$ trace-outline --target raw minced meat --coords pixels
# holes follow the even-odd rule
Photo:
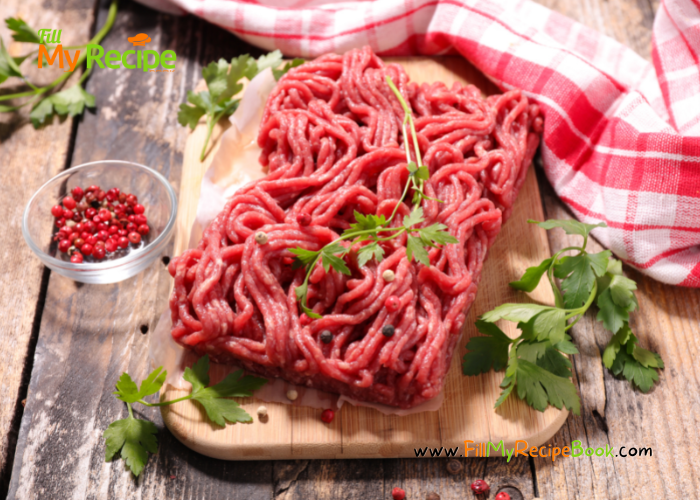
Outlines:
[[[408,408],[435,397],[441,390],[469,307],[474,302],[483,262],[512,207],[538,143],[542,125],[539,109],[518,90],[483,98],[474,85],[412,84],[400,64],[384,64],[368,47],[341,55],[326,55],[290,70],[279,82],[267,102],[258,137],[261,164],[269,170],[267,176],[238,190],[204,233],[199,245],[174,259],[168,267],[176,282],[170,303],[175,341],[221,362],[234,362],[255,373],[348,396],[355,399]],[[390,216],[403,191],[408,174],[401,130],[403,110],[385,81],[389,74],[413,110],[420,149],[430,173],[424,193],[443,202],[423,201],[426,224],[443,223],[460,242],[429,250],[430,266],[406,260],[406,235],[383,243],[385,258],[379,265],[373,260],[360,268],[352,251],[346,259],[353,275],[324,271],[320,264],[312,273],[308,294],[309,306],[324,318],[303,322],[294,289],[304,281],[305,269],[292,269],[290,248],[301,247],[315,251],[337,238],[354,220],[354,212]],[[399,309],[384,307],[389,295],[399,297]],[[265,231],[269,241],[262,246],[254,240],[257,231]],[[385,325],[393,325],[395,334],[389,338],[381,333]],[[309,214],[311,224],[300,226],[297,215]],[[389,283],[381,277],[386,270],[394,271],[395,279]],[[328,344],[320,339],[323,330],[333,333]],[[399,220],[411,210],[404,203],[399,209]]]

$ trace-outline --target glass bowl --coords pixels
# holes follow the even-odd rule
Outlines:
[[[145,166],[125,161],[106,160],[88,163],[68,169],[50,180],[35,193],[25,208],[22,224],[23,235],[30,248],[43,263],[53,271],[79,282],[95,284],[115,283],[131,277],[148,267],[165,249],[173,233],[177,212],[177,202],[175,193],[167,180],[159,173]],[[137,248],[130,247],[126,255],[111,260],[107,258],[99,262],[71,263],[65,254],[61,254],[52,238],[57,230],[51,208],[56,205],[76,186],[85,188],[90,185],[97,185],[106,190],[116,186],[123,192],[134,194],[145,208],[150,230],[147,239]]]

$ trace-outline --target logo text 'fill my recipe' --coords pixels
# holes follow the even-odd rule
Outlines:
[[[175,67],[176,55],[173,50],[166,50],[160,53],[154,50],[128,50],[121,52],[115,50],[105,51],[101,45],[93,44],[87,44],[87,69],[91,68],[95,64],[101,68],[118,69],[122,67],[129,69],[141,68],[144,72],[151,71],[173,71]],[[39,46],[38,63],[38,68],[42,68],[45,60],[51,67],[58,57],[59,68],[64,68],[64,59],[68,66],[68,71],[74,71],[80,56],[80,49],[76,49],[72,59],[68,50],[64,50],[60,42],[61,30],[40,29],[38,33],[42,41],[46,43],[57,43],[51,55],[45,45]],[[143,47],[152,40],[147,34],[141,33],[133,37],[129,37],[128,41],[132,43],[134,47]],[[135,63],[133,58],[129,62],[129,56],[135,57]],[[160,65],[164,69],[157,69]]]

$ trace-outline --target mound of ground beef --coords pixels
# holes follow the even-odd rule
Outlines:
[[[197,248],[186,251],[168,265],[176,283],[170,301],[174,339],[182,345],[221,362],[237,363],[251,372],[367,401],[408,408],[435,397],[442,389],[467,312],[475,297],[483,262],[511,209],[537,146],[543,122],[538,109],[518,89],[485,98],[474,85],[417,84],[410,81],[400,64],[386,64],[367,47],[341,55],[326,55],[290,70],[279,82],[267,101],[258,137],[261,163],[269,174],[237,191],[205,232]],[[353,275],[349,276],[317,266],[311,274],[307,303],[322,319],[302,318],[294,289],[304,281],[305,269],[293,269],[290,248],[317,250],[334,240],[355,221],[354,212],[390,216],[402,194],[408,174],[402,131],[403,111],[384,78],[390,76],[414,112],[418,143],[431,178],[425,183],[425,195],[443,202],[423,201],[425,224],[443,223],[460,242],[429,250],[430,266],[406,259],[406,235],[382,243],[386,256],[379,264],[374,260],[359,268],[356,257],[360,242],[344,258]],[[410,195],[398,210],[398,222],[410,212]],[[399,298],[398,310],[389,311],[384,303],[390,295]],[[256,244],[255,233],[265,231],[269,242]],[[302,226],[297,222],[299,214],[309,214],[310,224]],[[396,279],[387,282],[381,277],[385,271],[392,270]],[[333,334],[328,344],[319,338],[325,329]],[[394,326],[394,336],[381,334],[385,325]]]

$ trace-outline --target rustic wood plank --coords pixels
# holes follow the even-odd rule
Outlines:
[[[573,328],[572,334],[582,354],[574,356],[575,380],[582,395],[582,418],[570,416],[566,424],[552,441],[553,446],[570,446],[572,440],[581,439],[584,447],[615,446],[618,453],[620,447],[650,447],[654,451],[651,457],[582,458],[551,461],[540,458],[534,459],[540,496],[544,498],[570,499],[665,498],[697,498],[700,485],[700,475],[693,467],[691,457],[700,440],[695,416],[700,402],[700,381],[693,361],[699,351],[700,291],[663,285],[625,266],[627,275],[637,281],[640,310],[633,315],[631,325],[642,345],[660,353],[667,364],[659,385],[646,395],[632,389],[627,381],[617,379],[602,365],[601,354],[610,336],[595,318],[595,313],[590,313]],[[650,59],[653,15],[659,7],[656,0],[625,0],[564,2],[557,0],[539,0],[544,4],[607,34],[632,48],[645,58]],[[538,174],[547,218],[572,218],[539,170]],[[577,240],[554,230],[549,236],[553,253]],[[590,246],[596,251],[601,248],[594,240]]]
[[[46,181],[65,168],[73,129],[72,118],[35,131],[28,119],[29,109],[25,109],[18,113],[0,115],[0,161],[2,176],[0,187],[0,217],[5,223],[5,244],[0,251],[0,259],[4,264],[0,270],[0,289],[13,292],[5,295],[0,312],[0,323],[4,326],[0,331],[0,405],[0,498],[4,498],[8,490],[13,457],[23,409],[21,402],[26,396],[33,353],[48,275],[40,261],[30,252],[21,235],[21,223],[23,210],[33,193]],[[73,2],[66,6],[59,0],[49,2],[10,0],[0,2],[0,19],[19,16],[35,27],[64,27],[62,42],[69,44],[85,40],[88,36],[92,22],[94,6],[90,0]],[[61,75],[62,70],[57,66],[39,70],[28,61],[21,68],[35,83],[44,85]],[[4,22],[0,26],[0,35],[13,56],[27,53],[32,46],[14,42]],[[10,79],[1,86],[2,93],[10,93],[20,90],[16,79]]]
[[[694,465],[693,454],[700,444],[700,431],[697,424],[697,415],[700,408],[700,370],[695,362],[700,351],[700,290],[663,285],[626,266],[625,273],[638,283],[639,310],[632,315],[630,325],[639,339],[640,345],[661,354],[667,368],[660,374],[660,383],[647,394],[634,390],[626,380],[615,378],[602,364],[601,355],[611,335],[595,319],[595,312],[589,312],[572,330],[572,336],[582,354],[574,356],[575,380],[582,396],[582,417],[571,416],[552,442],[554,446],[570,446],[571,440],[581,440],[584,447],[612,446],[619,452],[620,447],[647,447],[652,449],[652,456],[603,458],[599,457],[557,460],[553,463],[547,459],[534,459],[542,498],[567,498],[624,499],[634,493],[635,498],[649,499],[666,498],[697,498],[700,491],[700,473]],[[543,200],[548,218],[572,218],[548,184],[542,181]],[[550,243],[553,253],[576,242],[576,238],[567,236],[558,231],[550,231]],[[593,240],[589,245],[590,251],[599,251],[603,248]]]
[[[124,498],[138,496],[145,498],[214,498],[269,499],[272,492],[272,471],[270,463],[235,465],[202,457],[181,446],[166,430],[160,433],[160,453],[151,458],[145,473],[135,481],[121,460],[105,465],[102,432],[111,421],[125,416],[125,407],[110,394],[122,370],[142,379],[146,373],[149,336],[141,333],[141,324],[152,329],[166,305],[170,278],[162,262],[158,261],[143,273],[120,284],[100,286],[80,285],[55,274],[50,276],[37,344],[35,362],[13,470],[9,498]],[[175,73],[145,73],[135,70],[97,70],[90,79],[87,89],[97,95],[97,114],[85,114],[78,129],[71,165],[106,158],[131,160],[156,168],[178,186],[186,130],[176,122],[176,108],[200,77],[201,62],[246,52],[251,49],[231,35],[194,17],[175,17],[157,13],[135,3],[123,3],[113,30],[103,44],[106,50],[131,48],[126,38],[140,32],[147,32],[153,40],[148,47],[159,50],[174,49],[178,56]],[[142,414],[162,427],[158,410],[145,410]],[[99,18],[103,23],[108,2],[101,2]]]

